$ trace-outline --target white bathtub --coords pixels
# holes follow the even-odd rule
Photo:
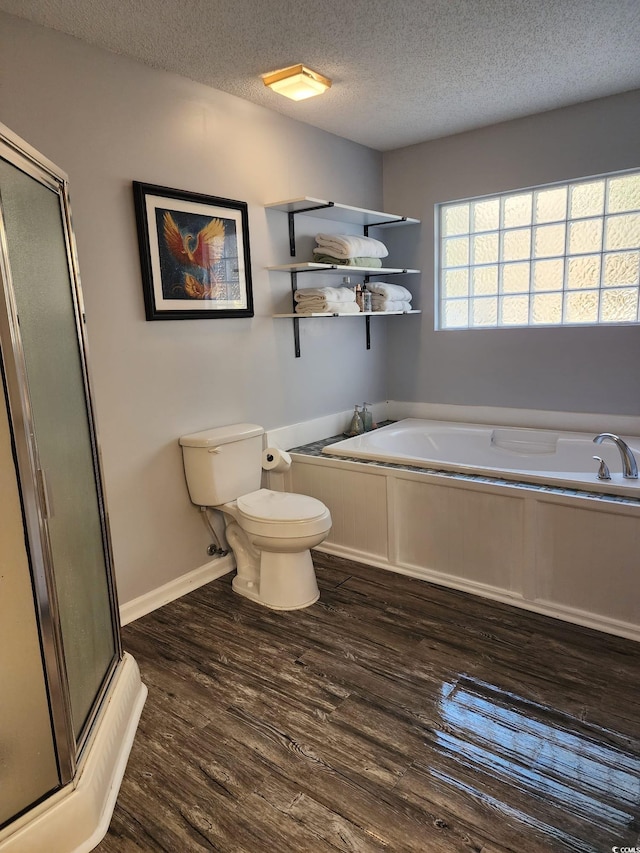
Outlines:
[[[322,452],[328,455],[395,463],[439,470],[448,470],[515,481],[541,483],[550,485],[640,498],[640,480],[629,480],[622,477],[622,464],[618,448],[608,440],[600,445],[593,444],[593,434],[512,428],[417,419],[406,419],[371,432],[326,446]],[[612,480],[605,481],[597,479],[598,463],[592,458],[594,454],[602,457],[610,467]],[[634,453],[640,466],[640,437],[622,436]]]

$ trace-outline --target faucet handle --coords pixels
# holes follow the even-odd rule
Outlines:
[[[597,477],[600,480],[611,480],[611,474],[606,462],[602,458],[598,456],[593,456],[592,458],[600,463],[598,472]]]

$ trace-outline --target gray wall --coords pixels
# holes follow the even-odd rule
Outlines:
[[[105,52],[64,35],[0,14],[0,120],[68,173],[80,268],[87,311],[91,363],[121,604],[206,563],[208,536],[198,512],[189,502],[177,439],[181,434],[231,422],[251,421],[272,428],[351,408],[356,401],[385,399],[385,329],[376,326],[373,349],[365,350],[364,323],[354,320],[301,321],[303,358],[294,358],[291,320],[271,320],[271,313],[291,310],[289,276],[267,272],[266,265],[289,262],[286,215],[265,212],[263,204],[307,194],[361,206],[381,207],[381,154],[222,93]],[[248,202],[256,317],[250,319],[145,322],[131,183],[133,179]],[[313,234],[316,222],[299,219],[301,233]],[[309,276],[299,286],[317,286],[323,279]]]
[[[640,326],[599,328],[548,328],[448,331],[434,331],[434,259],[433,230],[434,204],[441,202],[640,166],[640,90],[385,153],[383,160],[385,209],[423,219],[419,246],[407,245],[409,260],[424,271],[416,302],[423,311],[419,322],[390,326],[389,392],[393,399],[407,401],[635,415],[640,414]],[[410,235],[398,234],[397,240],[406,243]]]

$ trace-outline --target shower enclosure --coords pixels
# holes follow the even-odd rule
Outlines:
[[[122,653],[107,517],[87,365],[84,312],[70,217],[66,176],[4,126],[0,126],[0,344],[4,403],[0,411],[0,851],[92,849],[107,825],[146,692],[132,657]],[[42,842],[37,825],[50,824]]]

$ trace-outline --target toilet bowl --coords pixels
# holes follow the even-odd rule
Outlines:
[[[185,436],[180,439],[189,494],[194,504],[223,512],[226,538],[235,556],[237,573],[232,583],[234,591],[269,608],[283,610],[301,609],[317,601],[319,593],[310,551],[325,539],[331,528],[331,513],[322,502],[309,496],[260,488],[263,427],[252,424],[237,424],[227,427],[220,427]]]
[[[331,527],[331,516],[326,506],[316,499],[303,495],[260,489],[220,507],[227,520],[226,531],[227,539],[236,557],[237,573],[232,584],[234,591],[273,609],[301,609],[317,601],[319,593],[310,551],[325,539]]]

